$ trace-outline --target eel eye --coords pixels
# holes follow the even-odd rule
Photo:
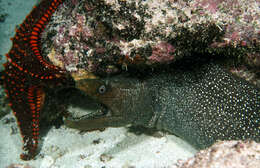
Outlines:
[[[106,91],[106,86],[105,85],[101,85],[98,89],[98,91],[100,94],[104,94]]]

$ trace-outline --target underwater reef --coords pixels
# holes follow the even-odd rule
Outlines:
[[[116,102],[113,106],[101,100],[102,107],[89,116],[91,120],[95,119],[93,129],[111,126],[124,126],[130,123],[166,130],[181,137],[199,148],[207,147],[219,139],[245,139],[250,138],[259,141],[259,129],[260,43],[259,2],[251,0],[246,1],[200,0],[188,1],[184,0],[174,1],[169,0],[155,1],[137,1],[129,0],[125,1],[103,0],[42,0],[29,14],[21,25],[17,27],[11,50],[6,54],[7,62],[1,80],[8,96],[9,104],[17,120],[23,140],[24,150],[21,159],[28,160],[33,159],[37,154],[41,120],[45,117],[50,120],[67,116],[65,104],[58,105],[62,89],[75,88],[97,100],[101,98],[94,94],[98,91],[105,95],[107,88],[102,87],[95,90],[97,86],[91,83],[114,80],[118,82],[127,81],[125,77],[119,79],[117,75],[127,74],[131,76],[128,81],[129,87],[125,90],[121,87],[115,88],[121,91],[125,91],[137,84],[137,89],[142,85],[145,89],[140,96],[141,100],[134,100],[132,93],[115,101],[114,97],[110,97],[110,102]],[[126,116],[105,120],[98,120],[112,113],[121,114],[123,110],[130,113]],[[185,60],[191,60],[202,65],[195,68],[190,64],[186,67],[177,66]],[[175,66],[175,71],[171,73],[161,71],[161,75],[154,73],[159,68]],[[44,106],[48,105],[47,99],[51,99],[49,104],[57,105],[57,112],[43,110]],[[126,103],[130,98],[133,107],[129,109],[116,105]],[[74,120],[75,127],[81,128],[80,122]],[[215,60],[223,60],[220,66],[215,64]],[[213,64],[203,63],[204,59],[211,60]],[[137,79],[141,73],[144,81]],[[158,102],[149,102],[152,97]],[[230,72],[234,74],[241,79],[231,76]],[[1,106],[7,109],[5,101]],[[85,88],[79,85],[82,81]],[[219,124],[224,127],[219,127],[214,124]],[[188,72],[191,68],[193,73]]]

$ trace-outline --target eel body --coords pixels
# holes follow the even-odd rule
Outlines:
[[[141,125],[147,127],[154,127],[160,130],[165,130],[182,138],[199,149],[201,149],[209,146],[218,140],[245,139],[260,141],[260,90],[252,85],[231,75],[220,66],[211,63],[205,65],[187,70],[176,70],[172,72],[167,72],[151,76],[147,79],[141,80],[134,78],[122,77],[112,77],[107,79],[81,80],[76,83],[76,87],[103,104],[109,109],[108,113],[102,116],[91,117],[82,119],[75,121],[68,120],[64,123],[70,127],[85,130],[98,129],[98,128],[123,126],[131,124],[134,125]]]

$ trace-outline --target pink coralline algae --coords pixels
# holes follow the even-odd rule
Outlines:
[[[71,72],[78,72],[82,70],[105,75],[112,72],[117,73],[134,66],[139,67],[155,67],[162,64],[169,64],[174,62],[183,58],[189,58],[198,59],[198,55],[218,55],[219,57],[232,58],[239,60],[244,60],[243,64],[253,64],[258,65],[259,63],[251,62],[259,59],[251,59],[252,55],[259,55],[260,49],[260,1],[250,0],[245,1],[241,0],[230,1],[220,0],[180,0],[176,1],[170,0],[154,1],[128,0],[124,1],[106,0],[102,1],[98,0],[94,2],[85,0],[74,0],[72,1],[66,1],[54,14],[42,35],[42,49],[48,57],[51,62],[56,62],[65,70]],[[53,56],[48,55],[52,50]]]
[[[246,1],[238,0],[231,1],[219,0],[195,0],[191,2],[192,8],[197,10],[202,9],[203,13],[205,13],[201,16],[206,18],[206,19],[216,23],[224,32],[224,36],[223,40],[229,41],[229,46],[233,46],[235,47],[239,46],[242,41],[245,45],[245,41],[248,46],[252,46],[254,42],[254,39],[260,40],[260,37],[258,33],[260,31],[259,27],[260,21],[259,23],[260,17],[260,8],[259,1],[251,0]]]
[[[149,57],[148,58],[150,61],[160,63],[169,63],[174,59],[174,55],[175,49],[172,45],[166,42],[162,42],[156,45],[157,46],[152,47],[152,55]]]
[[[195,0],[195,2],[197,2],[196,6],[199,7],[200,7],[204,8],[208,10],[212,13],[214,14],[215,13],[218,11],[218,5],[224,1],[226,0],[197,0],[197,1]]]
[[[260,53],[256,52],[252,52],[254,53],[247,53],[246,56],[246,60],[247,66],[243,65],[241,65],[237,67],[232,67],[230,70],[230,72],[239,77],[244,79],[249,82],[260,88],[260,76],[259,78],[260,72]]]
[[[223,141],[217,143],[213,145],[209,148],[204,150],[199,151],[195,156],[191,158],[186,161],[180,161],[179,165],[178,166],[174,166],[171,168],[259,168],[260,162],[260,144],[253,141],[249,142],[239,141]]]

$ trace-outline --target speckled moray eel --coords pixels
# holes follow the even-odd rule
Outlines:
[[[67,126],[83,130],[96,129],[110,126],[115,127],[129,124],[136,125],[142,125],[148,127],[155,127],[160,130],[165,130],[181,137],[198,148],[203,148],[209,146],[217,140],[244,139],[252,139],[260,142],[260,90],[246,82],[232,76],[220,66],[211,63],[200,67],[188,70],[178,70],[173,72],[156,75],[142,81],[134,78],[119,77],[115,77],[104,80],[82,80],[77,82],[77,87],[105,105],[110,109],[110,112],[103,116],[91,117],[75,121],[69,120],[65,122]]]

